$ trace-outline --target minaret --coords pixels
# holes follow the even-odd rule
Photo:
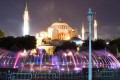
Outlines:
[[[97,16],[94,16],[94,40],[97,40],[97,21],[95,17]]]
[[[82,40],[84,40],[85,39],[84,34],[85,36],[84,24],[82,22],[82,32],[81,30],[82,34]]]
[[[27,6],[27,2],[26,5],[23,17],[24,21],[23,34],[23,36],[28,35],[29,35],[29,15]]]

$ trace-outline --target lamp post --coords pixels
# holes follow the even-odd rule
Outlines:
[[[91,43],[91,26],[93,18],[94,13],[90,10],[92,9],[90,7],[89,10],[87,14],[86,14],[88,19],[89,27],[89,59],[88,70],[89,68],[88,76],[88,80],[92,80],[92,56]]]

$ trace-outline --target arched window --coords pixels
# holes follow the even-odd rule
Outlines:
[[[61,40],[65,40],[66,34],[67,33],[59,33],[58,35],[58,39]]]

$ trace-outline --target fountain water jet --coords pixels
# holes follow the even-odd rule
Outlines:
[[[1,50],[0,48],[0,67],[13,68],[18,68],[21,72],[24,71],[31,71],[31,69],[35,71],[47,71],[48,68],[52,69],[50,70],[52,71],[65,72],[76,71],[76,72],[88,67],[88,54],[87,50],[86,52],[77,52],[72,50],[60,51],[59,51],[55,54],[50,57],[49,55],[43,54],[42,55],[42,51],[39,49],[38,48],[38,52],[34,54],[35,53],[30,53],[30,50],[26,51],[26,56],[22,56],[22,51],[17,52],[17,53],[4,50]],[[93,68],[98,68],[115,69],[119,69],[120,67],[120,63],[109,51],[101,50],[99,51],[93,51],[92,58],[92,64]],[[71,62],[71,63],[68,62],[72,61]],[[32,65],[33,64],[35,65]]]

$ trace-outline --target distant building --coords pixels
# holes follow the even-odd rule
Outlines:
[[[61,45],[64,41],[69,40],[73,37],[78,37],[78,30],[76,29],[72,29],[72,27],[71,27],[66,23],[61,21],[61,20],[60,18],[58,22],[54,22],[51,26],[50,25],[46,31],[42,31],[36,34],[37,43],[36,47],[37,45],[37,48],[41,48],[40,45],[41,46],[45,46],[43,47],[42,48],[42,49],[45,49],[48,53],[49,51],[48,52],[49,48],[48,50],[49,47],[52,51],[52,47],[53,49],[56,45],[57,46]]]
[[[41,32],[36,34],[37,42],[38,44],[36,45],[42,45],[43,40],[47,39],[46,40],[46,44],[48,42],[49,45],[50,41],[55,40],[69,40],[73,37],[78,37],[78,30],[76,29],[72,29],[72,27],[70,27],[67,23],[63,22],[62,23],[60,19],[59,22],[57,22],[53,23],[50,27],[48,27],[47,31],[41,31]]]

